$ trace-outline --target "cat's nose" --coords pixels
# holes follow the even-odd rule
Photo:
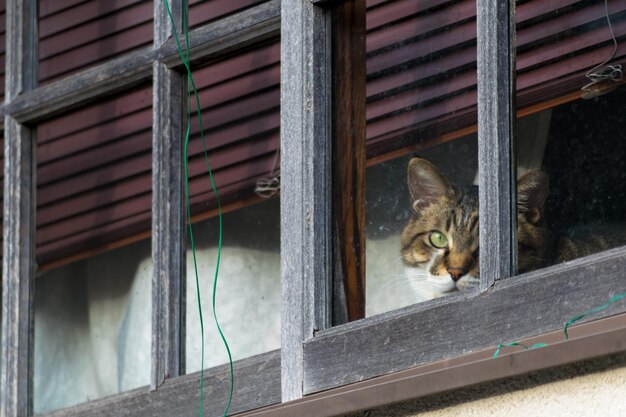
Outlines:
[[[467,274],[468,270],[467,268],[450,267],[447,270],[454,282],[457,282],[460,278],[466,274]]]

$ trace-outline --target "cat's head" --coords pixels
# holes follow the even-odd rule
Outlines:
[[[474,287],[479,283],[479,228],[478,191],[476,186],[464,192],[455,187],[431,162],[421,158],[413,158],[408,164],[408,183],[411,196],[413,213],[401,236],[402,258],[407,268],[407,276],[415,283],[422,299],[435,298],[452,291]],[[548,179],[546,174],[540,171],[530,171],[517,181],[518,197],[518,266],[521,273],[540,267],[546,255],[548,243],[548,233],[543,221],[543,205],[548,192]]]

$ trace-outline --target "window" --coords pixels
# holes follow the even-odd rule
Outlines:
[[[622,84],[594,84],[596,100],[579,101],[583,74],[611,50],[601,6],[587,2],[517,2],[517,78],[513,77],[515,59],[513,6],[501,1],[322,0],[214,1],[192,2],[191,53],[214,151],[220,156],[215,177],[228,205],[224,220],[245,229],[232,229],[223,254],[237,260],[234,270],[225,271],[227,297],[236,297],[242,276],[260,278],[238,300],[251,309],[267,308],[266,322],[226,319],[226,324],[270,336],[263,345],[251,331],[234,364],[236,383],[231,414],[285,402],[258,414],[298,415],[298,407],[324,407],[357,389],[360,406],[401,399],[393,394],[399,378],[412,385],[405,395],[425,394],[623,349],[624,328],[615,317],[602,322],[610,330],[594,335],[594,323],[586,323],[575,330],[585,336],[556,346],[519,353],[520,362],[488,359],[497,344],[532,337],[558,340],[565,319],[605,302],[622,287],[626,253],[618,240],[595,253],[525,271],[518,242],[517,172],[543,167],[553,184],[539,218],[567,237],[576,237],[577,226],[599,218],[602,224],[590,231],[597,234],[621,219],[620,147],[611,141],[623,123],[621,90],[599,95]],[[37,163],[37,128],[152,85],[151,137],[150,186],[128,188],[151,193],[146,238],[97,256],[135,252],[138,268],[147,272],[133,282],[150,286],[151,327],[136,332],[137,340],[149,333],[151,353],[134,363],[147,378],[122,383],[103,393],[111,396],[57,410],[54,415],[196,415],[198,405],[199,369],[187,250],[181,167],[185,76],[161,1],[68,2],[7,0],[7,45],[26,45],[7,49],[4,117],[5,153],[2,350],[0,401],[3,415],[15,417],[73,405],[93,395],[85,392],[62,404],[32,404],[38,389],[37,352],[43,350],[30,328],[53,330],[54,321],[37,327],[37,313],[46,312],[49,281],[34,290],[38,256],[36,218]],[[384,289],[387,274],[404,274],[385,265],[399,257],[397,238],[413,210],[406,170],[416,150],[456,183],[478,185],[480,281],[470,290],[419,302],[400,289]],[[192,140],[192,224],[198,231],[200,252],[215,257],[213,236],[215,203],[209,187],[200,178],[204,163],[196,136]],[[204,373],[205,414],[220,415],[229,397],[229,370],[223,357],[210,357]],[[606,176],[599,170],[584,193],[588,202],[577,220],[557,213],[576,207],[569,199],[577,185],[562,169],[565,150],[570,161],[615,168]],[[87,282],[97,282],[102,258],[93,257],[55,265],[54,253],[70,257],[87,244],[81,241],[48,252],[48,277],[66,280],[65,269],[88,269]],[[262,201],[251,192],[257,179],[280,172],[280,197]],[[622,39],[624,14],[619,5],[610,5],[617,38]],[[91,36],[62,35],[54,21],[77,15],[64,30],[83,30]],[[92,17],[120,23],[97,36]],[[594,318],[626,312],[624,305],[615,303]],[[53,289],[81,292],[85,282]],[[181,3],[173,2],[175,22],[182,22]],[[591,135],[570,142],[569,135],[582,129]],[[276,339],[277,303],[280,307],[280,344]],[[70,316],[77,306],[67,303],[62,313]],[[45,49],[69,44],[73,52]],[[535,213],[525,208],[521,214],[535,222]],[[342,403],[341,411],[354,411],[354,403]],[[451,162],[450,154],[461,155],[464,163]],[[624,58],[623,48],[617,48],[616,62]],[[280,296],[276,277],[280,263]]]
[[[3,112],[7,135],[7,193],[14,196],[7,226],[6,259],[12,259],[3,280],[3,305],[10,313],[3,318],[2,415],[22,415],[75,412],[101,414],[103,410],[134,414],[138,409],[123,403],[184,390],[190,397],[173,412],[161,408],[164,415],[197,413],[199,378],[194,336],[196,315],[186,282],[185,219],[183,197],[181,124],[185,108],[183,70],[162,1],[63,2],[33,1],[7,3],[8,44],[30,45],[8,51],[7,65],[13,75]],[[219,0],[193,3],[191,43],[194,69],[210,130],[211,150],[220,156],[214,167],[227,223],[224,253],[237,261],[222,270],[229,296],[247,304],[240,314],[266,316],[265,327],[251,319],[243,330],[238,317],[224,322],[226,332],[244,332],[252,340],[234,349],[237,390],[231,413],[279,401],[280,370],[278,353],[280,308],[278,236],[279,198],[263,200],[253,193],[256,181],[278,173],[279,43],[279,2],[271,1],[234,2]],[[192,126],[191,209],[201,255],[214,254],[215,201],[202,175],[204,164],[196,127]],[[229,384],[222,361],[209,353],[203,386],[212,391],[211,401],[205,401],[207,414],[215,414],[227,404]],[[240,293],[237,279],[258,279],[248,293]],[[182,25],[182,7],[178,1],[171,7],[179,29]],[[268,388],[259,395],[251,390],[261,382]],[[254,343],[260,332],[268,338],[264,346]],[[257,268],[259,262],[268,264],[262,275]],[[205,301],[210,301],[210,285],[206,286]],[[224,310],[242,307],[229,302]],[[245,237],[246,230],[258,241]]]
[[[283,68],[292,62],[285,74],[296,73],[282,82],[286,91],[301,91],[302,97],[284,97],[282,130],[284,147],[288,147],[294,166],[283,160],[283,205],[292,209],[284,196],[297,194],[292,203],[305,208],[300,214],[284,209],[283,223],[307,223],[299,238],[283,236],[291,247],[305,247],[309,258],[287,262],[289,269],[283,269],[283,291],[304,295],[288,305],[289,313],[283,312],[283,321],[291,317],[289,328],[298,329],[290,343],[283,335],[283,367],[290,360],[287,373],[295,380],[304,380],[303,390],[283,388],[283,397],[294,399],[341,386],[431,363],[561,328],[567,319],[614,296],[621,287],[619,274],[611,273],[608,264],[620,268],[624,253],[619,249],[567,263],[517,273],[519,254],[516,239],[516,158],[527,170],[544,162],[537,152],[543,145],[537,142],[549,120],[543,111],[580,97],[589,65],[584,53],[611,52],[602,5],[579,2],[566,8],[532,2],[519,2],[517,15],[519,26],[518,96],[519,110],[518,137],[514,142],[515,108],[513,68],[515,54],[506,40],[511,39],[513,20],[506,2],[479,2],[476,6],[476,27],[478,58],[477,126],[467,125],[442,134],[449,148],[477,146],[477,172],[462,173],[462,164],[451,163],[466,183],[477,182],[480,206],[480,283],[474,291],[463,292],[336,326],[336,303],[350,303],[350,290],[363,300],[356,288],[369,280],[359,271],[362,253],[379,253],[381,241],[392,234],[388,223],[366,222],[371,238],[363,245],[356,231],[348,245],[356,252],[351,261],[343,263],[354,270],[335,275],[335,281],[353,273],[357,278],[349,289],[333,293],[329,272],[323,262],[344,234],[333,229],[333,217],[338,214],[318,202],[329,197],[317,183],[334,184],[356,208],[366,200],[359,187],[350,191],[335,178],[322,178],[322,160],[328,151],[322,144],[329,139],[326,94],[340,94],[339,100],[359,102],[331,81],[324,69],[333,68],[321,51],[340,51],[329,31],[342,32],[341,25],[346,23],[346,9],[352,8],[350,31],[356,32],[353,17],[366,12],[358,2],[332,2],[306,9],[296,1],[289,5],[297,10],[283,14]],[[372,191],[393,194],[387,181],[400,182],[393,173],[406,169],[412,148],[402,158],[379,158],[387,161],[369,168],[375,178],[368,182]],[[359,184],[353,165],[342,162],[334,168]],[[352,131],[344,136],[357,135],[363,127],[355,116],[341,127]],[[401,7],[399,2],[368,1],[369,9]],[[471,37],[456,52],[472,62]],[[369,215],[395,216],[376,206],[368,195]],[[466,2],[433,2],[429,13]],[[406,135],[402,146],[420,149],[419,138]],[[605,43],[599,43],[589,32],[602,26]],[[449,81],[450,89],[467,79],[454,74]],[[291,19],[307,26],[312,33],[303,35]],[[305,134],[300,146],[288,144],[294,137]],[[296,107],[298,103],[313,103],[315,111]],[[357,229],[356,209],[351,217],[344,217]],[[328,242],[314,237],[341,233]],[[623,312],[625,307],[613,305],[610,314]],[[299,62],[290,46],[302,48]],[[282,257],[297,258],[297,251],[283,252]],[[390,309],[373,305],[372,315]],[[621,14],[610,9],[615,23],[621,21]],[[437,161],[437,150],[433,147],[428,157]],[[550,127],[556,135],[561,128],[556,122]],[[330,14],[336,19],[332,27],[326,25]],[[314,70],[298,72],[310,62]],[[336,111],[329,116],[335,124],[338,116]],[[469,11],[465,23],[472,22],[473,14]],[[392,53],[401,54],[401,46],[391,49]],[[398,306],[412,302],[394,299]],[[352,84],[357,76],[344,75]],[[403,18],[409,21],[413,16],[406,12]],[[412,66],[399,66],[398,73]],[[367,25],[373,25],[373,19],[368,15]],[[300,175],[293,183],[287,177]],[[293,283],[298,274],[306,277]],[[406,31],[417,29],[408,23]],[[354,49],[361,46],[352,38]],[[453,23],[462,27],[462,18]],[[303,345],[301,355],[296,340]],[[353,153],[357,161],[363,156]]]

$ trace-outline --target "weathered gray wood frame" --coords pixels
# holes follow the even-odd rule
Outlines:
[[[4,417],[17,417],[32,414],[33,354],[33,308],[34,264],[35,184],[34,163],[36,159],[31,130],[7,114],[4,118],[4,181],[2,290],[2,332],[0,366],[0,415]],[[37,0],[8,0],[6,4],[6,43],[13,46],[6,51],[5,103],[11,103],[20,94],[34,89],[37,82],[37,54],[35,48],[37,36]]]
[[[515,155],[513,144],[515,116],[515,51],[514,2],[500,2],[493,0],[479,0],[477,4],[479,116],[479,144],[481,243],[481,282],[480,291],[421,304],[317,332],[312,336],[304,334],[304,364],[302,390],[307,395],[488,347],[557,329],[571,317],[595,305],[602,304],[625,282],[620,271],[626,264],[626,250],[621,248],[521,276],[513,280],[502,280],[515,274],[516,260],[516,240]],[[285,50],[317,35],[310,27],[298,37],[281,39]],[[304,189],[282,193],[283,200],[289,198],[305,200],[310,197]],[[323,281],[324,277],[311,276],[292,290],[302,292],[315,281]],[[617,305],[597,317],[626,311],[624,305]],[[308,67],[300,64],[300,74],[288,74],[294,78],[306,78]],[[326,85],[317,85],[310,90],[328,90]],[[304,302],[300,308],[310,309],[312,304]],[[312,159],[320,157],[313,152],[307,156]],[[308,119],[304,118],[300,121],[304,126]],[[602,282],[598,282],[597,275],[602,275]],[[489,320],[496,315],[499,320]],[[283,385],[287,382],[283,373]]]
[[[315,332],[329,326],[331,321],[331,232],[330,228],[331,220],[331,162],[330,41],[330,12],[303,0],[282,0],[281,53],[281,183],[281,224],[282,360],[282,401],[290,401],[303,397],[302,382],[304,378],[303,343],[314,336]]]
[[[233,413],[281,401],[289,401],[313,392],[350,383],[556,329],[573,314],[605,301],[624,280],[619,273],[626,265],[626,248],[620,248],[497,283],[512,274],[514,263],[514,199],[512,137],[514,88],[510,43],[513,38],[509,10],[496,9],[493,0],[478,0],[479,66],[480,101],[491,101],[496,94],[502,106],[484,107],[480,111],[481,208],[490,199],[498,202],[481,215],[481,234],[498,233],[493,245],[481,242],[481,272],[489,278],[478,293],[425,303],[330,329],[330,86],[330,17],[321,0],[283,0],[281,153],[290,156],[282,162],[281,235],[283,310],[283,351],[272,352],[235,363],[237,383]],[[179,89],[181,64],[172,39],[160,33],[153,47],[137,51],[41,88],[36,88],[36,59],[28,54],[35,51],[36,30],[26,31],[15,26],[37,1],[7,0],[7,99],[2,111],[5,134],[5,197],[4,203],[3,310],[0,416],[21,416],[30,413],[32,305],[34,198],[34,152],[30,130],[25,126],[153,78],[155,99],[154,169],[169,176],[154,181],[157,189],[178,183],[180,152],[177,142],[162,139],[180,137],[179,119],[160,117],[177,106],[181,96],[164,97]],[[174,247],[181,237],[179,207],[169,208],[155,196],[153,250],[156,254],[152,305],[163,314],[154,321],[152,386],[48,414],[54,416],[194,415],[197,411],[198,374],[175,377],[183,372],[183,312],[181,308],[183,253],[162,253]],[[279,35],[280,25],[280,1],[274,0],[192,31],[192,54],[198,63]],[[216,367],[205,372],[206,405],[205,413],[220,414],[228,394],[227,367]],[[616,304],[595,317],[626,311],[622,305]],[[491,52],[483,45],[491,39],[501,39]],[[17,40],[32,47],[15,48]],[[158,198],[180,198],[173,193]],[[489,167],[496,157],[499,163]]]
[[[485,291],[499,279],[507,278],[515,274],[517,243],[516,223],[515,160],[513,139],[516,107],[515,100],[515,1],[479,0],[477,4],[477,57],[478,89],[478,149],[479,173],[480,261],[481,271],[480,290]]]
[[[34,276],[35,150],[30,126],[40,121],[153,79],[153,214],[152,235],[153,275],[152,372],[150,386],[52,413],[56,416],[75,415],[111,416],[136,415],[144,410],[151,416],[192,415],[197,414],[199,374],[184,375],[185,305],[185,236],[182,185],[182,131],[183,93],[182,66],[172,35],[172,29],[161,0],[154,2],[154,44],[56,82],[37,88],[37,0],[20,1],[8,0],[7,5],[7,75],[5,104],[0,108],[3,118],[0,122],[5,131],[5,197],[4,201],[3,308],[0,411],[1,417],[32,415],[32,305]],[[198,65],[279,36],[280,18],[280,1],[272,0],[194,30],[190,34],[193,64]],[[280,352],[270,353],[236,362],[234,366],[237,384],[231,413],[280,402]],[[229,384],[227,367],[222,366],[206,370],[204,374],[205,408],[207,415],[221,414],[228,399]],[[178,29],[182,28],[180,2],[170,2]]]
[[[151,389],[156,389],[168,379],[184,374],[185,342],[185,270],[185,231],[183,168],[182,119],[183,103],[182,96],[183,82],[181,74],[159,61],[153,61],[153,110],[152,225],[152,257],[153,261],[152,292],[152,358]],[[170,39],[173,33],[173,27],[162,1],[154,1],[154,48],[158,49]],[[171,4],[171,13],[177,28],[182,28],[182,14],[181,3],[175,2]]]

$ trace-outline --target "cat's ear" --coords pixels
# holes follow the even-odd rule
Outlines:
[[[541,220],[543,213],[543,208],[548,192],[548,186],[549,180],[547,174],[541,171],[530,171],[517,180],[517,204],[518,212],[524,214],[529,223],[536,224]]]
[[[408,165],[408,184],[413,204],[413,210],[417,213],[430,205],[434,202],[445,197],[452,197],[454,194],[454,190],[448,181],[433,164],[426,160],[421,158],[412,158]]]

